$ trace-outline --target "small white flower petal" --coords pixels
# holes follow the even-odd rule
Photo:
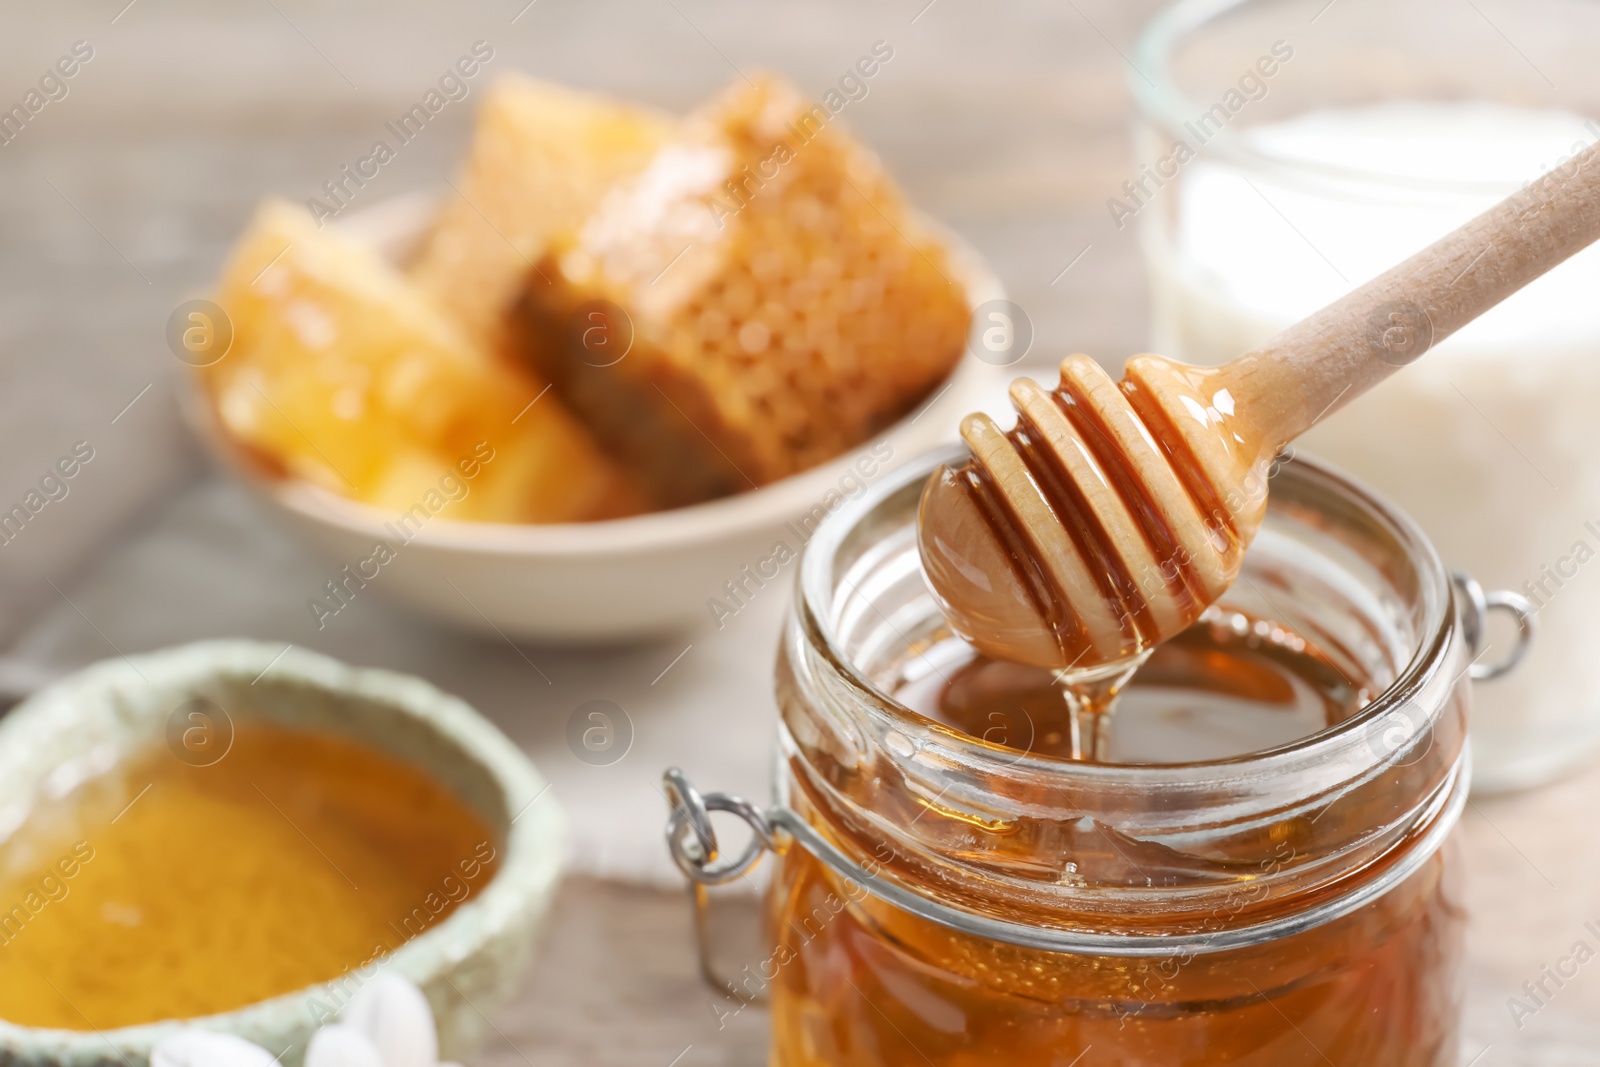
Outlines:
[[[381,1055],[382,1067],[436,1067],[438,1052],[437,1036],[431,1008],[422,992],[411,982],[396,974],[381,972],[358,991],[341,1014],[341,1022],[363,1032]]]
[[[273,1067],[275,1059],[271,1053],[235,1035],[197,1029],[186,1029],[162,1039],[153,1047],[150,1057],[151,1067]]]
[[[348,1025],[332,1024],[320,1029],[313,1035],[306,1052],[304,1067],[383,1067],[383,1061],[378,1050],[370,1039],[360,1031]]]

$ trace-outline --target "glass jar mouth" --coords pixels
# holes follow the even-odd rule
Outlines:
[[[1269,0],[1179,0],[1158,12],[1145,26],[1132,49],[1128,82],[1141,116],[1181,139],[1187,124],[1206,112],[1208,106],[1188,95],[1177,83],[1173,68],[1174,55],[1183,42],[1211,24]],[[1343,165],[1270,150],[1244,132],[1224,127],[1204,142],[1206,151],[1247,169],[1272,173],[1278,180],[1342,192],[1355,198],[1380,187],[1414,194],[1469,198],[1500,197],[1509,192],[1504,182],[1440,177],[1420,177],[1365,167]]]
[[[1346,507],[1390,538],[1412,564],[1421,614],[1415,626],[1419,642],[1390,682],[1355,713],[1333,725],[1293,741],[1246,754],[1219,759],[1154,763],[1095,763],[1018,750],[955,731],[910,708],[875,684],[840,645],[833,623],[835,561],[847,541],[901,494],[919,493],[929,476],[941,465],[958,465],[968,458],[966,447],[958,445],[938,450],[893,472],[824,523],[802,552],[797,602],[801,623],[834,672],[861,697],[860,706],[880,730],[911,728],[951,763],[976,768],[1003,768],[1012,775],[1043,776],[1119,792],[1180,787],[1185,791],[1302,774],[1319,767],[1365,765],[1370,771],[1391,755],[1369,744],[1373,730],[1398,713],[1413,730],[1431,725],[1406,710],[1428,705],[1419,695],[1437,685],[1459,627],[1451,580],[1431,543],[1412,520],[1354,480],[1323,463],[1300,455],[1283,464],[1273,479],[1274,491],[1287,482]],[[1445,681],[1452,688],[1459,678]]]

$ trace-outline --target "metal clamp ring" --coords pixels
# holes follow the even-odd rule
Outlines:
[[[713,869],[690,858],[680,858],[679,843],[693,813],[676,808],[668,829],[669,849],[692,882],[703,972],[715,987],[745,1000],[712,966],[707,918],[707,885],[731,881],[750,868],[769,844],[760,837],[776,828],[784,835],[784,842],[803,849],[846,883],[898,910],[969,936],[1042,951],[1122,957],[1165,958],[1227,951],[1292,936],[1358,910],[1405,880],[1429,861],[1455,826],[1465,805],[1470,772],[1463,763],[1440,786],[1446,797],[1443,808],[1406,854],[1384,870],[1382,875],[1338,896],[1293,913],[1253,925],[1170,934],[1137,936],[1035,924],[975,912],[899,883],[851,857],[791,809],[778,805],[765,813],[736,798],[713,794],[704,798],[705,809],[733,811],[748,821],[757,835],[738,862]],[[667,785],[685,797],[693,793],[680,771],[667,771]]]
[[[776,849],[771,827],[762,809],[742,798],[721,793],[699,794],[680,769],[670,768],[663,776],[664,789],[672,809],[665,833],[668,849],[675,863],[688,879],[700,885],[721,885],[738,879],[754,867],[765,851]],[[721,811],[736,815],[750,827],[753,835],[738,859],[718,864],[719,851],[716,834],[710,820],[711,811]]]
[[[1475,658],[1482,646],[1488,611],[1498,609],[1510,612],[1517,623],[1518,638],[1510,653],[1498,662],[1482,664],[1474,662],[1468,669],[1468,676],[1475,681],[1487,681],[1500,677],[1515,668],[1525,656],[1535,633],[1535,610],[1527,599],[1513,592],[1501,590],[1486,593],[1476,580],[1464,572],[1452,572],[1452,580],[1465,599],[1461,615],[1465,640]]]

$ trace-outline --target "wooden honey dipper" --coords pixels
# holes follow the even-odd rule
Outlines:
[[[1122,660],[1182,631],[1231,585],[1265,513],[1268,468],[1283,446],[1487,310],[1600,237],[1600,146],[1596,144],[1402,263],[1233,361],[1218,367],[1192,367],[1150,354],[1130,358],[1119,384],[1086,355],[1068,357],[1053,391],[1021,377],[1009,389],[1019,420],[1009,432],[981,413],[967,416],[961,430],[973,457],[959,468],[941,467],[929,481],[920,504],[919,547],[927,579],[953,628],[991,657],[1055,669],[1088,669]]]

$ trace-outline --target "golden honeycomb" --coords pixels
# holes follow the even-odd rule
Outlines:
[[[502,319],[531,263],[542,255],[551,236],[575,228],[617,180],[641,170],[672,129],[671,121],[655,112],[518,75],[509,75],[497,81],[487,94],[479,112],[466,165],[447,193],[440,214],[411,268],[411,276],[460,322],[474,341],[495,350],[502,343]]]
[[[641,172],[620,182],[572,235],[556,243],[528,275],[514,339],[534,367],[639,477],[659,505],[676,506],[766,484],[846,452],[905,415],[951,372],[964,347],[970,308],[941,243],[921,226],[876,158],[840,130],[832,116],[778,80],[740,81],[688,118]]]
[[[404,511],[425,500],[449,499],[440,511],[449,519],[507,522],[567,522],[606,518],[639,510],[640,500],[630,480],[534,376],[478,347],[434,302],[375,252],[315,226],[306,212],[279,201],[262,207],[225,267],[217,300],[233,323],[233,344],[221,360],[199,371],[223,431],[256,459],[276,471],[383,508]]]

